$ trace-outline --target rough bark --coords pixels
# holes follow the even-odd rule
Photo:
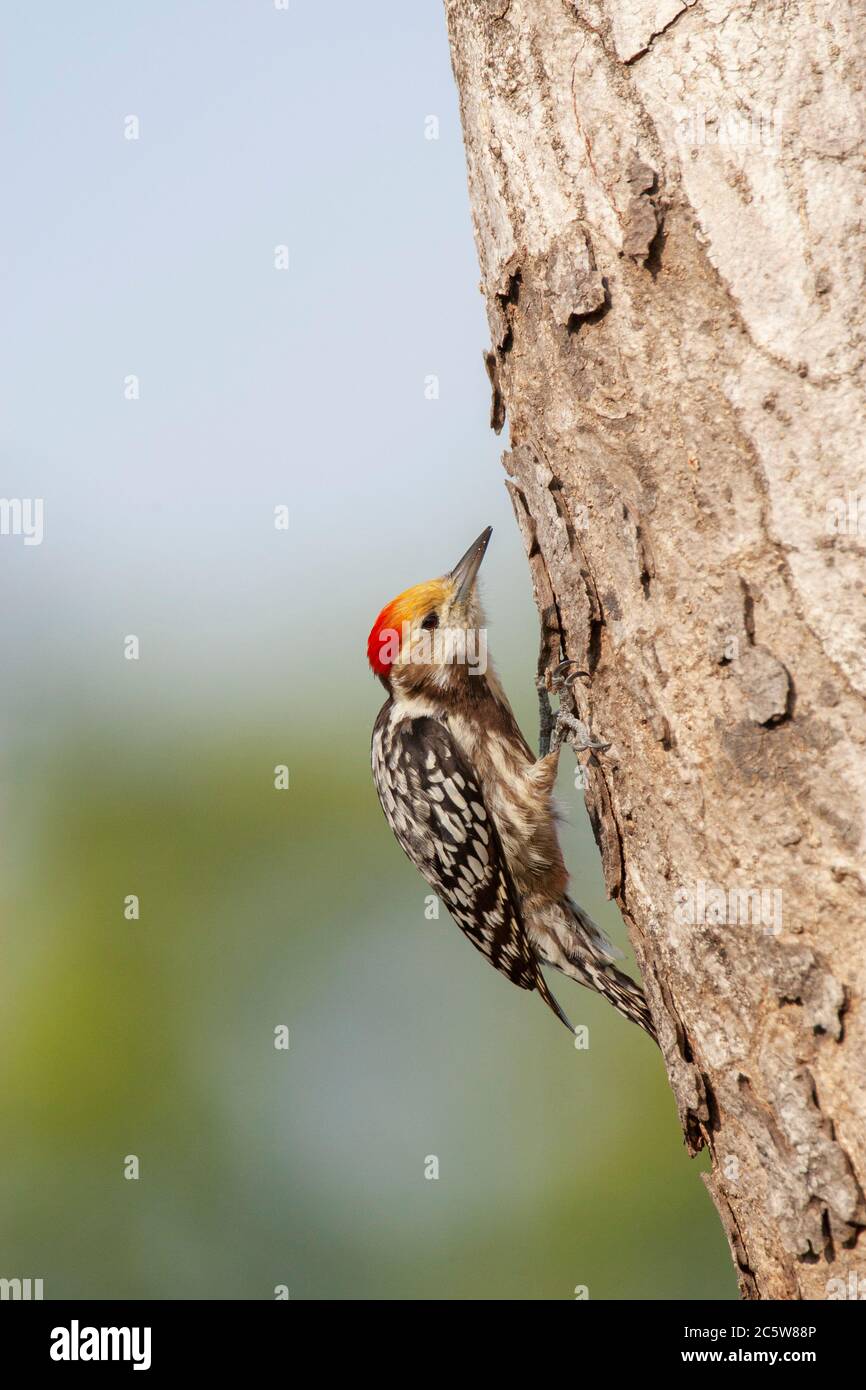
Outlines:
[[[866,74],[866,21],[847,0],[580,0],[445,0],[453,64],[460,97],[474,225],[493,344],[485,358],[493,389],[492,426],[509,421],[512,449],[503,457],[542,616],[545,669],[569,656],[591,673],[574,687],[578,712],[613,748],[589,766],[588,804],[610,894],[622,910],[647,986],[688,1145],[713,1155],[708,1186],[726,1228],[744,1296],[787,1299],[850,1296],[852,1273],[866,1298],[866,1121],[866,877],[863,860],[866,741],[864,375],[866,248],[863,85]],[[736,896],[746,888],[765,891],[763,921],[756,899]]]

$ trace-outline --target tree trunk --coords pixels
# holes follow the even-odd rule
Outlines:
[[[460,96],[475,233],[492,337],[493,428],[510,421],[509,488],[528,554],[543,631],[542,669],[568,656],[591,673],[573,686],[577,712],[612,749],[589,762],[587,800],[608,886],[628,925],[653,1010],[688,1146],[711,1151],[710,1189],[726,1231],[746,1298],[866,1297],[866,1256],[859,1251],[866,1178],[866,881],[863,840],[866,669],[864,405],[865,240],[863,162],[864,20],[850,3],[726,0],[446,0],[453,66]]]

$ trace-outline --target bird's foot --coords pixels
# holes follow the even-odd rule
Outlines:
[[[562,697],[566,694],[574,705],[573,686],[580,677],[591,678],[591,673],[581,667],[575,659],[561,660],[552,670],[546,669],[536,681],[539,698],[540,726],[539,744],[541,757],[558,751],[564,741],[571,742],[575,752],[585,751],[602,752],[611,745],[593,739],[586,725],[562,705]],[[550,709],[549,691],[560,697],[560,708],[555,716]]]
[[[603,752],[610,748],[611,744],[594,738],[585,723],[567,710],[559,708],[555,720],[551,748],[558,749],[564,741],[570,742],[575,753],[583,751]]]

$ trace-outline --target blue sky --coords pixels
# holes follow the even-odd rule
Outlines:
[[[471,228],[459,120],[441,5],[272,4],[115,2],[78,9],[55,2],[16,9],[6,50],[3,156],[11,218],[4,219],[3,487],[5,495],[45,498],[45,543],[28,549],[7,537],[0,550],[19,693],[28,707],[51,675],[66,684],[69,707],[114,701],[126,674],[116,656],[126,632],[140,635],[143,661],[161,655],[164,705],[219,700],[218,692],[238,689],[250,701],[280,699],[281,683],[317,670],[325,680],[362,678],[364,642],[374,614],[394,592],[447,568],[486,523],[497,531],[485,568],[494,646],[531,681],[536,639],[528,579],[499,464],[502,442],[490,434],[482,352],[488,337]],[[273,531],[273,507],[290,508],[289,534]],[[273,268],[277,245],[289,247],[288,271]],[[138,376],[140,399],[125,400],[124,381]],[[439,377],[439,399],[424,398],[427,375]],[[429,115],[439,119],[439,140],[424,138]],[[124,138],[128,116],[139,121],[139,139]]]

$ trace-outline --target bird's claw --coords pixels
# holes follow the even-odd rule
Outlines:
[[[570,690],[580,676],[590,678],[590,672],[584,669],[579,668],[578,662],[573,659],[565,659],[554,668],[551,674],[551,687],[555,692],[563,689]],[[569,676],[565,673],[572,667],[576,668]]]
[[[564,709],[560,709],[557,713],[553,733],[552,748],[559,748],[564,740],[568,740],[576,753],[581,751],[600,752],[607,751],[611,746],[610,742],[606,742],[595,739],[584,722]],[[569,737],[565,730],[570,730],[575,737]]]

